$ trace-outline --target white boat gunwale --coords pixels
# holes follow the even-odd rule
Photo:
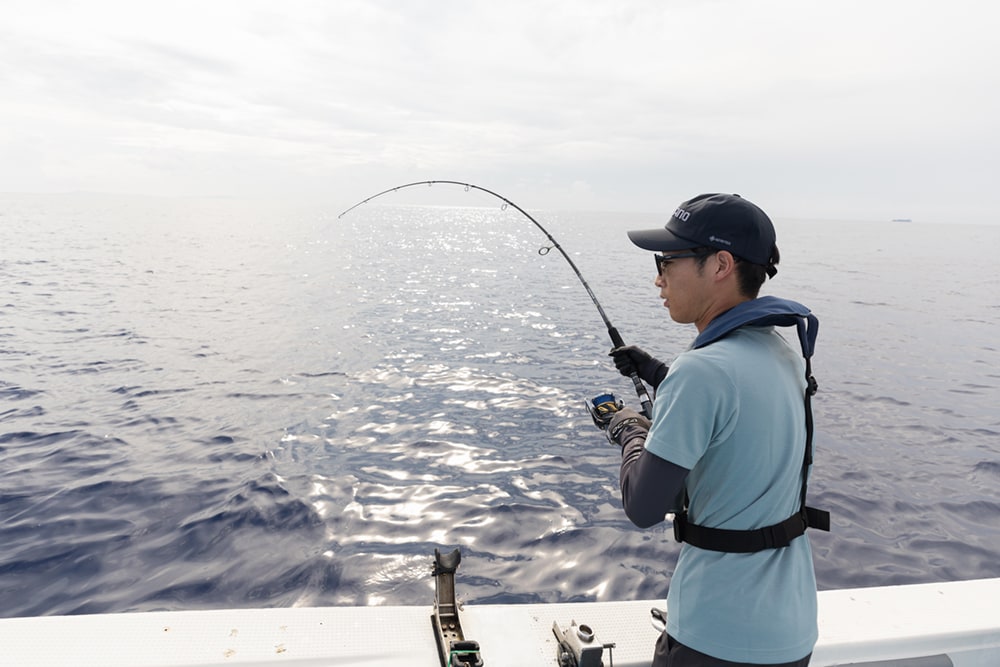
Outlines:
[[[233,665],[407,665],[413,667],[441,667],[431,622],[432,605],[422,606],[323,607],[148,612],[0,619],[0,664],[13,666],[92,665],[106,667],[198,667]],[[994,579],[822,591],[819,595],[820,637],[813,654],[812,667],[873,663],[879,667],[949,665],[956,667],[995,667],[1000,664],[1000,580]],[[647,667],[656,635],[649,621],[649,609],[663,606],[663,600],[640,601],[493,605],[465,605],[460,611],[466,636],[479,642],[486,667],[517,665],[556,665],[556,643],[552,623],[567,627],[574,621],[590,625],[599,642],[615,642],[612,657],[616,667]]]

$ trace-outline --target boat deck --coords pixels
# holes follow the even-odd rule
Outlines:
[[[117,667],[260,665],[329,666],[362,665],[406,665],[410,667],[441,667],[431,623],[432,607],[341,607],[139,613],[0,619],[0,664],[8,666],[61,665]],[[880,667],[995,667],[1000,664],[1000,578],[936,584],[824,591],[819,594],[820,638],[811,664],[815,667],[871,663]],[[623,602],[466,606],[459,612],[466,637],[479,641],[485,667],[556,665],[557,644],[552,623],[566,629],[573,621],[592,627],[596,643],[615,643],[611,657],[615,667],[647,667],[657,634],[650,623],[649,609],[663,601],[631,601]],[[605,650],[604,666],[611,665]]]

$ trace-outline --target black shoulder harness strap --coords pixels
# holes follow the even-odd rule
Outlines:
[[[807,528],[830,531],[830,513],[806,506],[808,469],[812,462],[813,440],[813,419],[811,399],[819,387],[811,371],[811,360],[818,331],[818,319],[803,305],[793,301],[766,296],[739,305],[716,318],[694,341],[693,350],[713,343],[740,327],[748,325],[763,326],[796,326],[805,364],[806,388],[804,396],[806,427],[806,441],[802,471],[802,484],[799,511],[779,523],[755,530],[733,530],[707,527],[691,523],[687,518],[687,508],[676,514],[673,524],[675,539],[703,549],[731,553],[749,553],[788,546],[792,540],[804,534]]]

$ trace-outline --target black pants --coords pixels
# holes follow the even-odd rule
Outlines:
[[[720,659],[704,654],[682,644],[663,632],[657,640],[654,656],[651,667],[807,667],[811,658],[811,654],[799,660],[780,664],[764,665],[734,662]]]

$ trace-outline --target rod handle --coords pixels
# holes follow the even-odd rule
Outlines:
[[[634,386],[637,396],[639,399],[642,410],[648,418],[652,418],[652,404],[645,386],[639,377],[637,372],[633,372],[630,376]],[[624,347],[625,344],[618,330],[614,326],[609,326],[608,329],[609,336],[613,344],[614,348]]]

